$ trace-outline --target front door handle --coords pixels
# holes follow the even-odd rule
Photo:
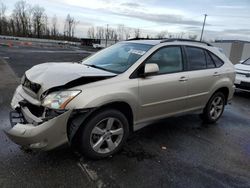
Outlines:
[[[182,82],[187,81],[189,79],[187,77],[183,76],[181,77],[180,77],[179,81]]]

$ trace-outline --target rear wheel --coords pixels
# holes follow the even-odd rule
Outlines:
[[[202,118],[205,122],[210,123],[215,123],[221,116],[224,110],[225,104],[226,98],[225,100],[225,95],[221,92],[216,92],[210,99],[207,104],[203,111]]]
[[[129,125],[127,120],[125,116],[119,111],[112,109],[106,109],[95,114],[91,116],[90,120],[86,123],[80,131],[80,149],[83,154],[84,155],[90,158],[98,159],[99,158],[103,158],[113,154],[120,150],[127,138],[129,133]]]

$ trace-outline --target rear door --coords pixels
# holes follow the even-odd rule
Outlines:
[[[220,69],[216,68],[216,64],[211,56],[210,52],[205,49],[200,48],[191,46],[186,46],[185,49],[186,56],[188,61],[188,75],[189,79],[188,84],[188,93],[187,108],[191,110],[192,109],[196,109],[204,107],[207,101],[210,94],[210,92],[213,88],[214,85],[219,78],[221,74]]]
[[[140,100],[139,119],[143,121],[144,120],[156,119],[162,117],[178,112],[184,111],[186,105],[187,87],[187,74],[184,70],[182,47],[178,46],[168,46],[160,49],[154,53],[151,57],[147,59],[145,63],[154,63],[159,66],[159,70],[158,74],[144,78],[139,78],[139,98]]]

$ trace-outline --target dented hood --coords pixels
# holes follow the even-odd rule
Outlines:
[[[116,74],[106,71],[95,68],[90,67],[82,64],[74,63],[66,62],[68,63],[45,63],[37,65],[26,71],[26,76],[31,82],[36,83],[41,85],[42,92],[43,91],[45,91],[51,88],[59,86],[62,86],[74,80],[84,77],[104,77],[115,76]]]

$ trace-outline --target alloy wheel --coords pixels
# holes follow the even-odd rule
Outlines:
[[[122,140],[124,135],[124,131],[123,126],[119,119],[113,117],[109,117],[100,121],[96,124],[92,130],[90,137],[90,143],[92,148],[95,152],[103,154],[111,152],[116,148],[117,148]]]
[[[215,97],[211,104],[209,113],[211,118],[214,120],[215,120],[220,117],[221,113],[222,115],[224,105],[224,101],[222,97],[220,96],[216,96],[218,97]]]

